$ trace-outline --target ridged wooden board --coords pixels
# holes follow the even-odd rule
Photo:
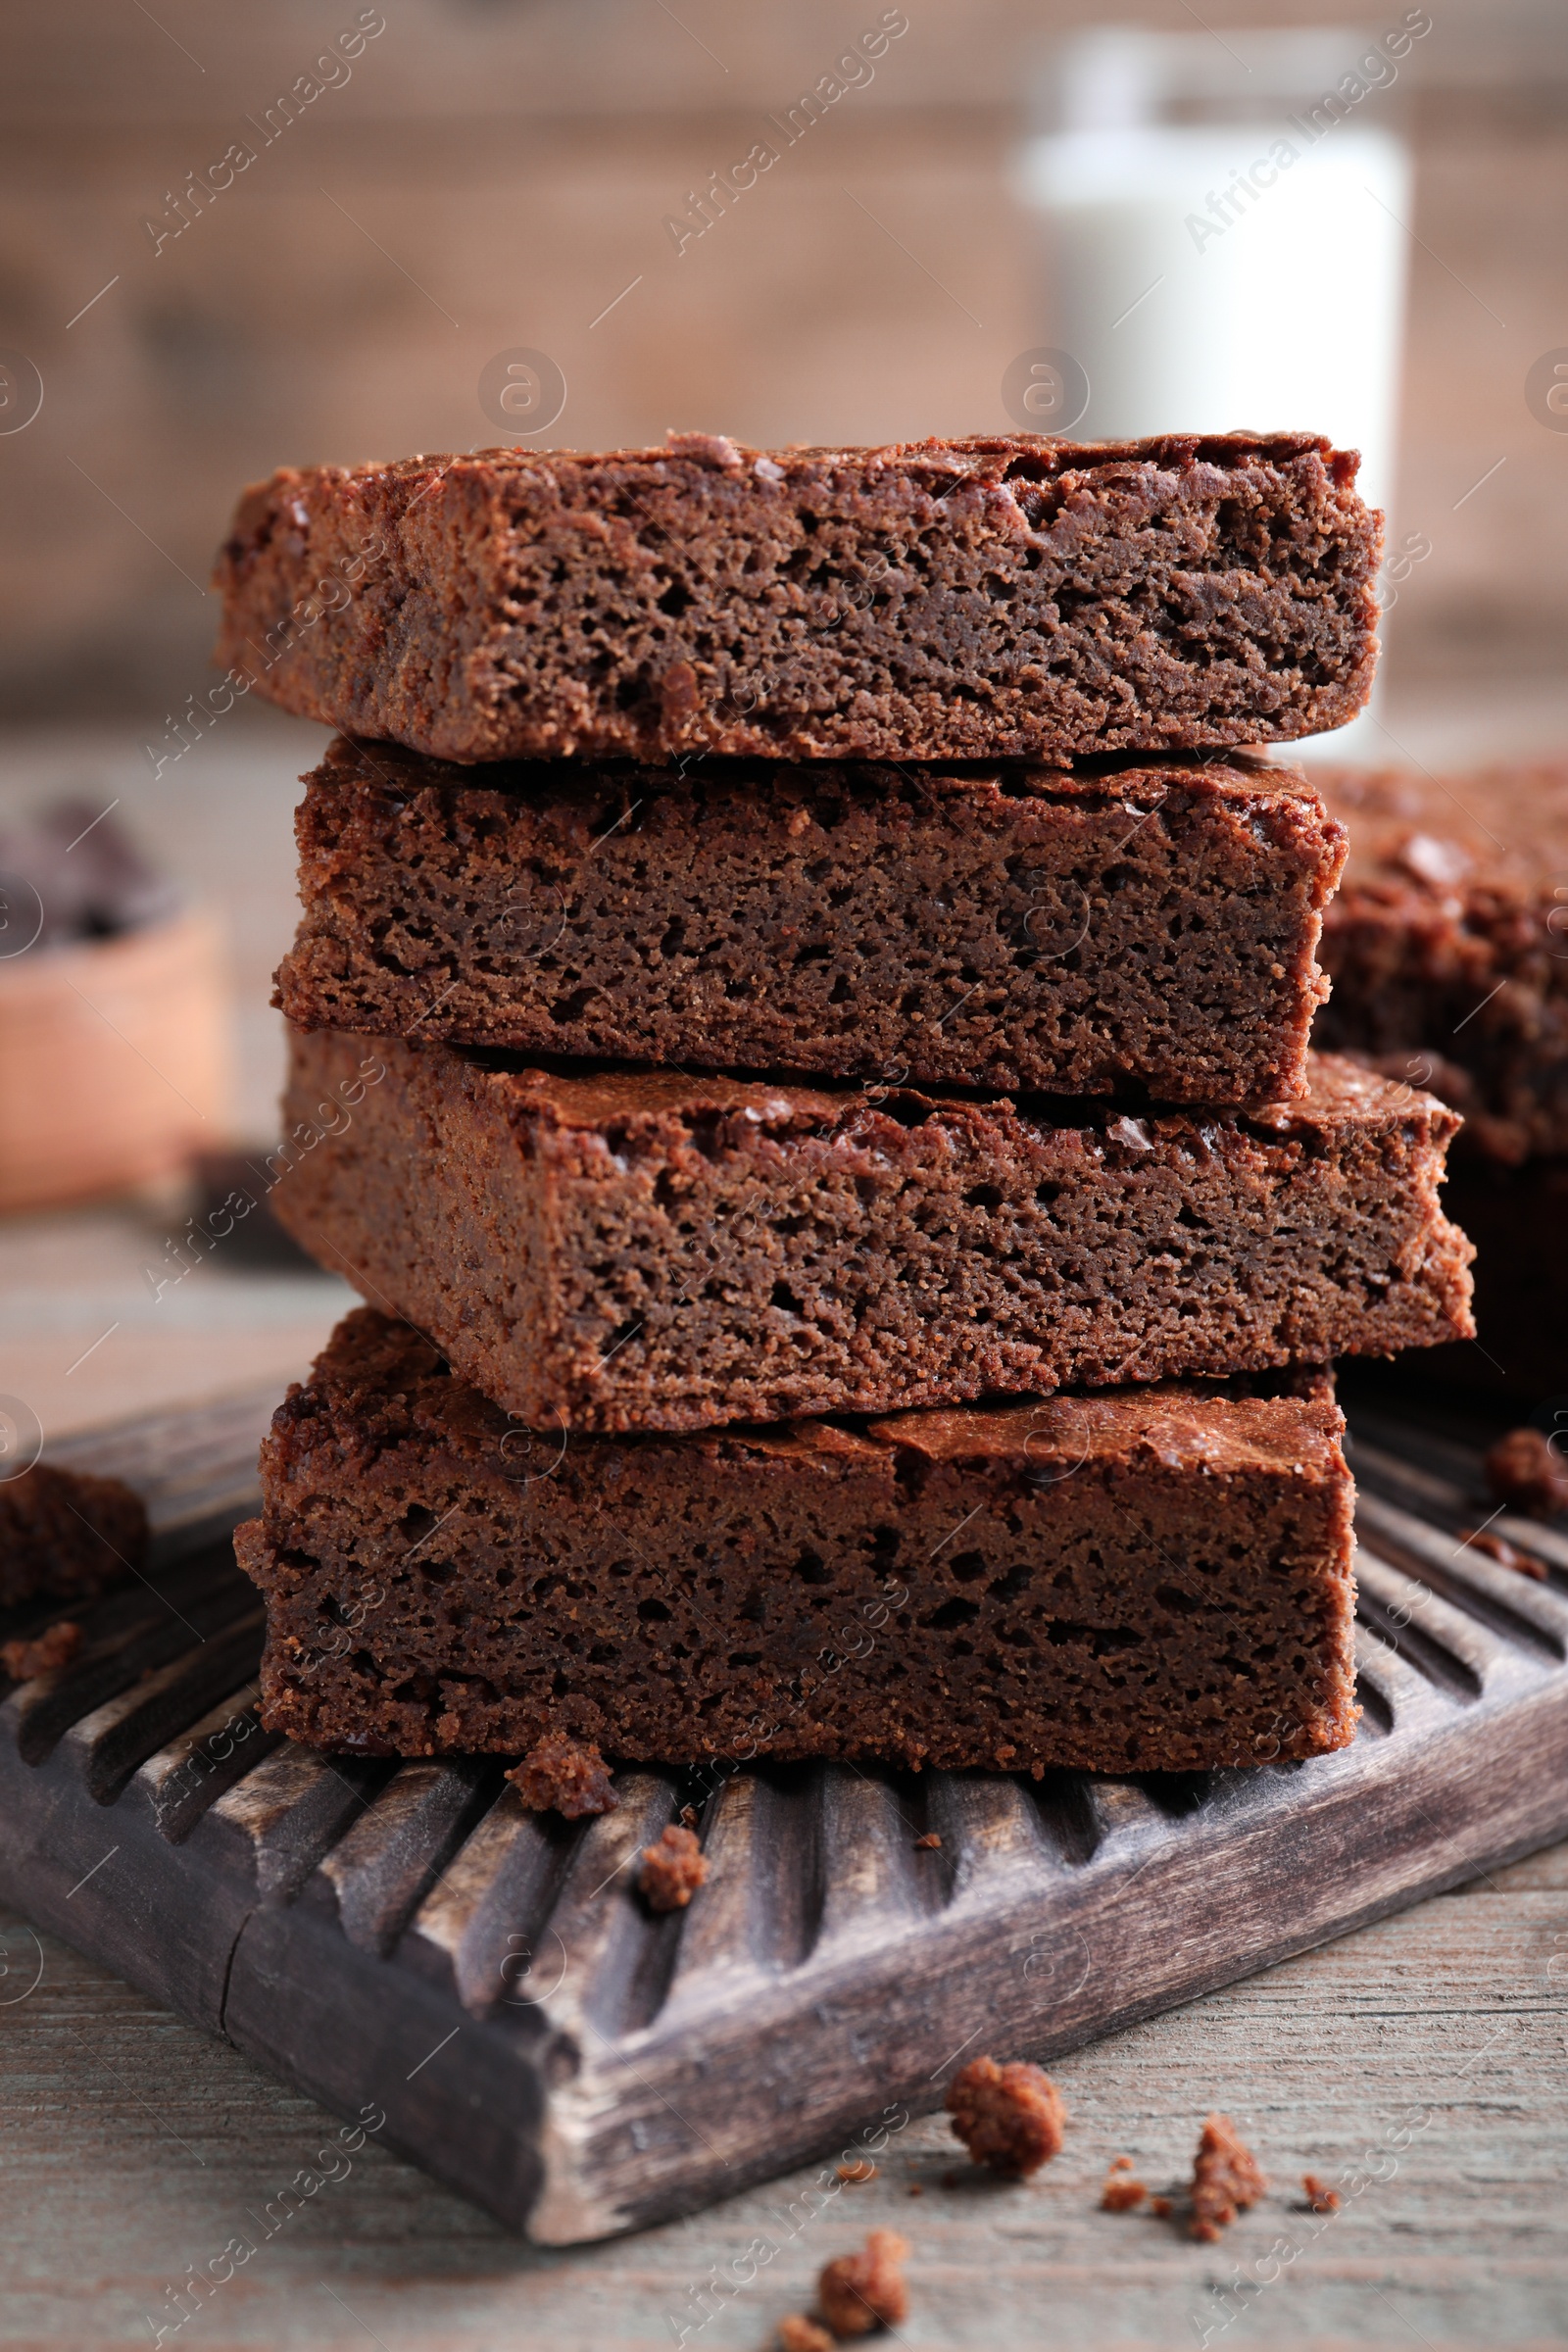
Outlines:
[[[521,2231],[564,2245],[691,2209],[830,2146],[896,2105],[930,2109],[965,2054],[1051,2057],[1568,1834],[1568,1536],[1502,1517],[1492,1523],[1547,1563],[1545,1584],[1498,1566],[1456,1539],[1478,1517],[1479,1451],[1389,1400],[1352,1416],[1359,1500],[1361,1729],[1350,1749],[1307,1764],[1172,1778],[898,1776],[835,1767],[744,1770],[706,1789],[671,1772],[622,1774],[617,1812],[577,1828],[526,1815],[491,1759],[398,1764],[319,1755],[270,1737],[255,1716],[258,1606],[221,1532],[253,1503],[255,1448],[274,1399],[271,1393],[74,1442],[54,1456],[127,1476],[147,1494],[157,1534],[149,1574],[94,1606],[73,1667],[10,1690],[0,1708],[0,1896],[346,2116],[382,2107],[387,2140]],[[631,1890],[637,1851],[695,1795],[711,1873],[688,1912],[657,1919]],[[36,1604],[0,1622],[0,1638],[43,1625],[60,1610]]]

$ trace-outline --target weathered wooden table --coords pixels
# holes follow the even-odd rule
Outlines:
[[[1568,2343],[1567,1846],[1058,2062],[1073,2121],[1064,2154],[1030,2186],[1001,2186],[963,2167],[952,2187],[953,2144],[936,2119],[893,2136],[871,2183],[846,2186],[814,2166],[712,2208],[695,2220],[565,2254],[530,2249],[372,2143],[346,2153],[337,2122],[49,1938],[7,1921],[0,1983],[0,2341],[56,2348],[171,2343],[206,2347],[549,2347],[549,2352],[628,2352],[685,2342],[710,2352],[768,2344],[778,2317],[805,2304],[817,2267],[878,2224],[908,2235],[911,2315],[895,2341],[920,2347],[1083,2346],[1105,2352],[1200,2346],[1542,2346]],[[1236,2116],[1276,2185],[1215,2247],[1196,2245],[1156,2219],[1097,2209],[1107,2162],[1125,2151],[1157,2188],[1184,2177],[1203,2113],[1215,2105]],[[179,2281],[238,2235],[258,2251],[176,2330]],[[1342,2211],[1325,2218],[1301,2210],[1300,2174],[1345,2180]]]

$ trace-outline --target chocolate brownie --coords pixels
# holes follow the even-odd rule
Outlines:
[[[1124,1112],[1102,1103],[756,1082],[653,1071],[548,1072],[438,1046],[376,1041],[387,1075],[349,1110],[364,1041],[295,1032],[286,1112],[296,1162],[271,1194],[276,1215],[315,1257],[435,1338],[459,1371],[536,1429],[697,1428],[729,1421],[902,1407],[1418,1348],[1468,1333],[1469,1244],[1442,1215],[1437,1192],[1454,1114],[1351,1063],[1315,1055],[1305,1099],[1237,1110]]]
[[[1234,2223],[1240,2211],[1251,2208],[1266,2192],[1267,2180],[1251,2151],[1242,2141],[1230,2117],[1213,2113],[1205,2120],[1195,2160],[1190,2233],[1197,2239],[1212,2242],[1219,2238],[1221,2229]]]
[[[818,2307],[834,2336],[845,2340],[900,2327],[908,2316],[908,2294],[902,2268],[910,2248],[900,2232],[878,2228],[869,2232],[863,2250],[829,2261],[820,2271],[817,2286]]]
[[[520,449],[280,471],[244,493],[215,574],[224,604],[217,661],[293,713],[457,760],[600,755],[655,760],[704,750],[794,760],[834,756],[932,760],[1211,747],[1295,739],[1343,724],[1364,704],[1372,678],[1382,520],[1354,492],[1358,459],[1310,434],[1234,434],[1086,445],[1010,434],[862,449],[753,450],[716,435],[672,434],[666,447],[596,455]]]
[[[947,2089],[945,2104],[953,2119],[952,2132],[967,2147],[972,2161],[1010,2178],[1029,2178],[1061,2150],[1068,2111],[1056,2084],[1040,2067],[1024,2060],[1000,2064],[988,2055],[967,2063]]]
[[[40,1462],[24,1473],[0,1481],[0,1606],[10,1606],[39,1596],[75,1599],[99,1592],[143,1563],[148,1540],[147,1516],[139,1495],[117,1479],[90,1476]]]
[[[1494,768],[1440,780],[1418,771],[1314,769],[1314,778],[1349,831],[1350,851],[1340,895],[1327,909],[1322,952],[1334,990],[1314,1037],[1318,1045],[1361,1051],[1452,1102],[1468,1122],[1458,1158],[1484,1157],[1512,1166],[1532,1156],[1568,1153],[1568,761]]]
[[[632,1763],[811,1757],[975,1768],[1189,1769],[1304,1756],[1344,1744],[1353,1733],[1351,1485],[1340,1446],[1341,1415],[1324,1395],[1268,1396],[1177,1385],[899,1416],[854,1426],[828,1420],[694,1435],[579,1439],[530,1454],[509,1414],[454,1376],[432,1345],[388,1316],[361,1308],[342,1322],[305,1386],[291,1389],[262,1448],[263,1516],[239,1532],[236,1550],[268,1601],[262,1694],[267,1725],[317,1746],[407,1755],[488,1749],[515,1756],[555,1730]]]
[[[1475,1244],[1474,1340],[1441,1347],[1404,1359],[1404,1368],[1427,1382],[1494,1396],[1527,1410],[1546,1396],[1568,1396],[1568,1157],[1533,1159],[1511,1168],[1477,1154],[1454,1162],[1444,1190],[1445,1208]]]
[[[338,741],[312,774],[297,817],[304,922],[279,973],[277,1002],[296,1024],[664,1064],[886,1077],[1083,1094],[1129,1092],[1170,1102],[1240,1102],[1300,1091],[1308,1026],[1326,989],[1313,959],[1323,912],[1344,859],[1344,834],[1301,777],[1255,761],[1168,762],[1081,775],[1027,765],[960,772],[828,761],[809,766],[716,760],[679,769],[556,761],[466,770],[389,747]]]

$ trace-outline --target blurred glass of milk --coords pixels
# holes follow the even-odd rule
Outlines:
[[[1414,8],[1379,37],[1333,29],[1161,34],[1115,25],[1078,34],[1058,50],[1049,91],[1054,128],[1030,140],[1022,159],[1023,192],[1048,220],[1056,276],[1053,338],[1088,376],[1088,408],[1070,426],[1080,438],[1127,438],[1167,431],[1313,429],[1362,453],[1361,492],[1387,509],[1394,487],[1394,440],[1411,189],[1407,150],[1390,125],[1391,91],[1432,20]],[[1061,429],[1069,420],[1043,416],[1035,429]]]

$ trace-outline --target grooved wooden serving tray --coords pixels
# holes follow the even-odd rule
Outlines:
[[[617,1812],[576,1828],[525,1814],[492,1759],[405,1764],[328,1757],[269,1738],[255,1717],[258,1598],[235,1569],[225,1531],[253,1503],[255,1452],[273,1394],[75,1441],[51,1458],[127,1476],[147,1494],[157,1534],[149,1575],[93,1606],[73,1667],[11,1690],[0,1708],[0,1896],[344,2115],[384,2108],[386,2139],[511,2225],[547,2243],[573,2243],[693,2208],[829,2147],[895,2107],[931,2108],[966,2052],[1050,2057],[1568,1834],[1568,1537],[1502,1516],[1492,1524],[1548,1564],[1549,1582],[1533,1583],[1455,1541],[1477,1519],[1478,1450],[1390,1400],[1351,1415],[1359,1503],[1361,1728],[1349,1750],[1306,1764],[1169,1778],[892,1776],[838,1767],[744,1770],[705,1792],[672,1773],[624,1773]],[[637,1850],[697,1794],[710,1878],[688,1912],[655,1919],[629,1887]],[[0,1636],[33,1630],[61,1613],[58,1604],[12,1612]]]

